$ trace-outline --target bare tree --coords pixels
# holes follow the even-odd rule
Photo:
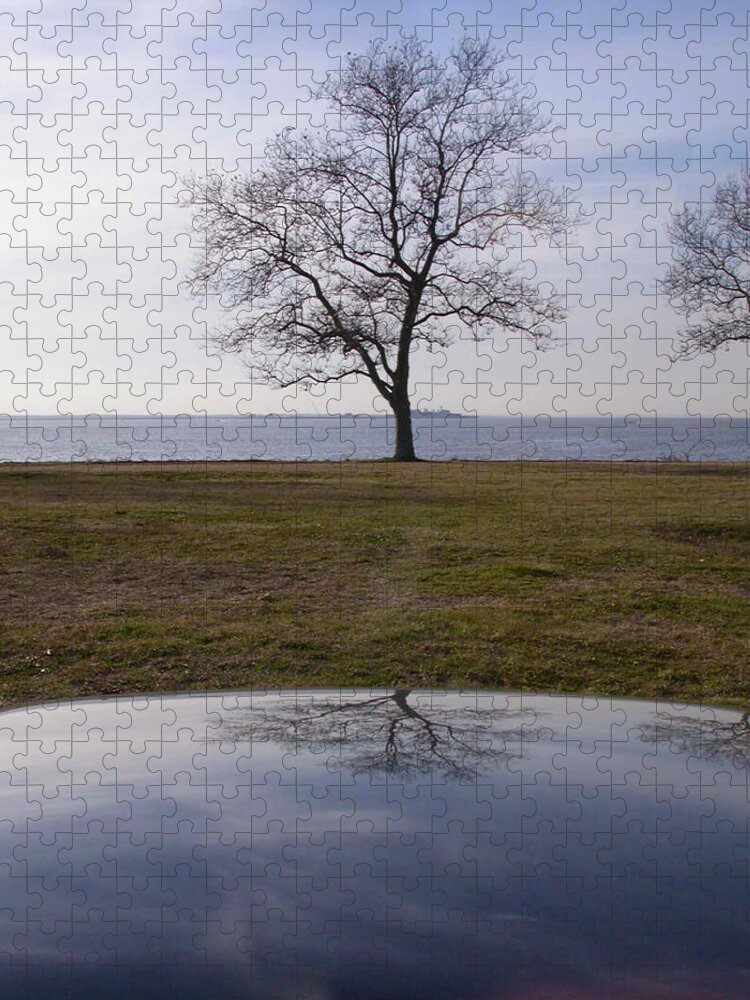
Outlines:
[[[739,177],[732,177],[717,186],[707,211],[703,205],[683,207],[668,225],[668,234],[673,245],[673,258],[663,287],[677,309],[689,321],[684,330],[681,354],[691,356],[703,351],[714,351],[733,342],[750,340],[750,173],[746,171]]]
[[[250,353],[260,377],[283,387],[334,382],[361,375],[370,380],[392,409],[396,423],[395,459],[415,460],[408,384],[412,351],[418,344],[447,345],[447,321],[456,322],[478,339],[497,329],[520,332],[542,345],[563,314],[557,297],[531,281],[511,259],[511,246],[521,231],[550,240],[566,230],[566,209],[560,194],[529,171],[523,160],[537,155],[545,125],[528,93],[503,71],[501,58],[489,44],[466,37],[447,60],[439,61],[424,44],[412,39],[391,47],[374,43],[364,55],[349,55],[342,73],[329,76],[315,96],[328,107],[327,128],[311,132],[283,131],[267,145],[264,165],[248,176],[231,178],[219,173],[188,181],[196,228],[202,238],[202,253],[190,276],[195,293],[218,292],[234,319],[218,338],[224,349]]]

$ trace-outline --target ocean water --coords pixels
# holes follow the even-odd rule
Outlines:
[[[0,416],[0,462],[119,461],[283,460],[288,461],[377,459],[389,456],[393,451],[394,423],[390,417],[361,415],[323,416],[298,414],[231,416],[180,415],[172,416],[117,416],[109,414],[68,417]],[[417,453],[421,458],[436,460],[586,460],[609,461],[634,460],[748,461],[750,457],[750,429],[747,419],[722,417],[712,418],[596,417],[576,418],[419,415],[414,420]]]

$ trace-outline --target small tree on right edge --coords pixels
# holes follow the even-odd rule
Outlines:
[[[717,186],[707,211],[702,206],[682,208],[669,224],[668,231],[673,247],[673,259],[662,287],[679,313],[689,321],[683,330],[681,354],[689,357],[705,351],[712,352],[733,342],[750,340],[750,173],[746,170],[741,176],[730,178]]]

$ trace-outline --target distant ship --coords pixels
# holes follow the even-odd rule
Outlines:
[[[417,409],[411,409],[411,417],[436,417],[440,418],[453,417],[458,417],[462,415],[444,408],[431,409],[423,408],[419,408]]]

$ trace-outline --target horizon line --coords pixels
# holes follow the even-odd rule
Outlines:
[[[388,412],[344,411],[340,413],[319,413],[311,411],[256,411],[249,413],[233,413],[189,411],[176,411],[169,413],[144,413],[101,411],[90,411],[70,414],[50,413],[37,413],[0,411],[0,417],[35,419],[62,419],[112,418],[161,419],[187,418],[212,419],[248,419],[264,417],[333,419],[358,417],[394,419],[394,413]],[[750,419],[750,410],[744,414],[723,412],[708,414],[696,414],[653,412],[636,413],[632,411],[617,414],[577,413],[551,413],[543,411],[533,413],[511,414],[503,413],[455,411],[445,407],[446,412],[412,411],[412,415],[445,419],[449,417],[471,419],[489,418],[496,419],[519,420],[544,418],[552,420],[572,420],[576,419],[593,420],[605,420],[678,419],[683,420]]]

